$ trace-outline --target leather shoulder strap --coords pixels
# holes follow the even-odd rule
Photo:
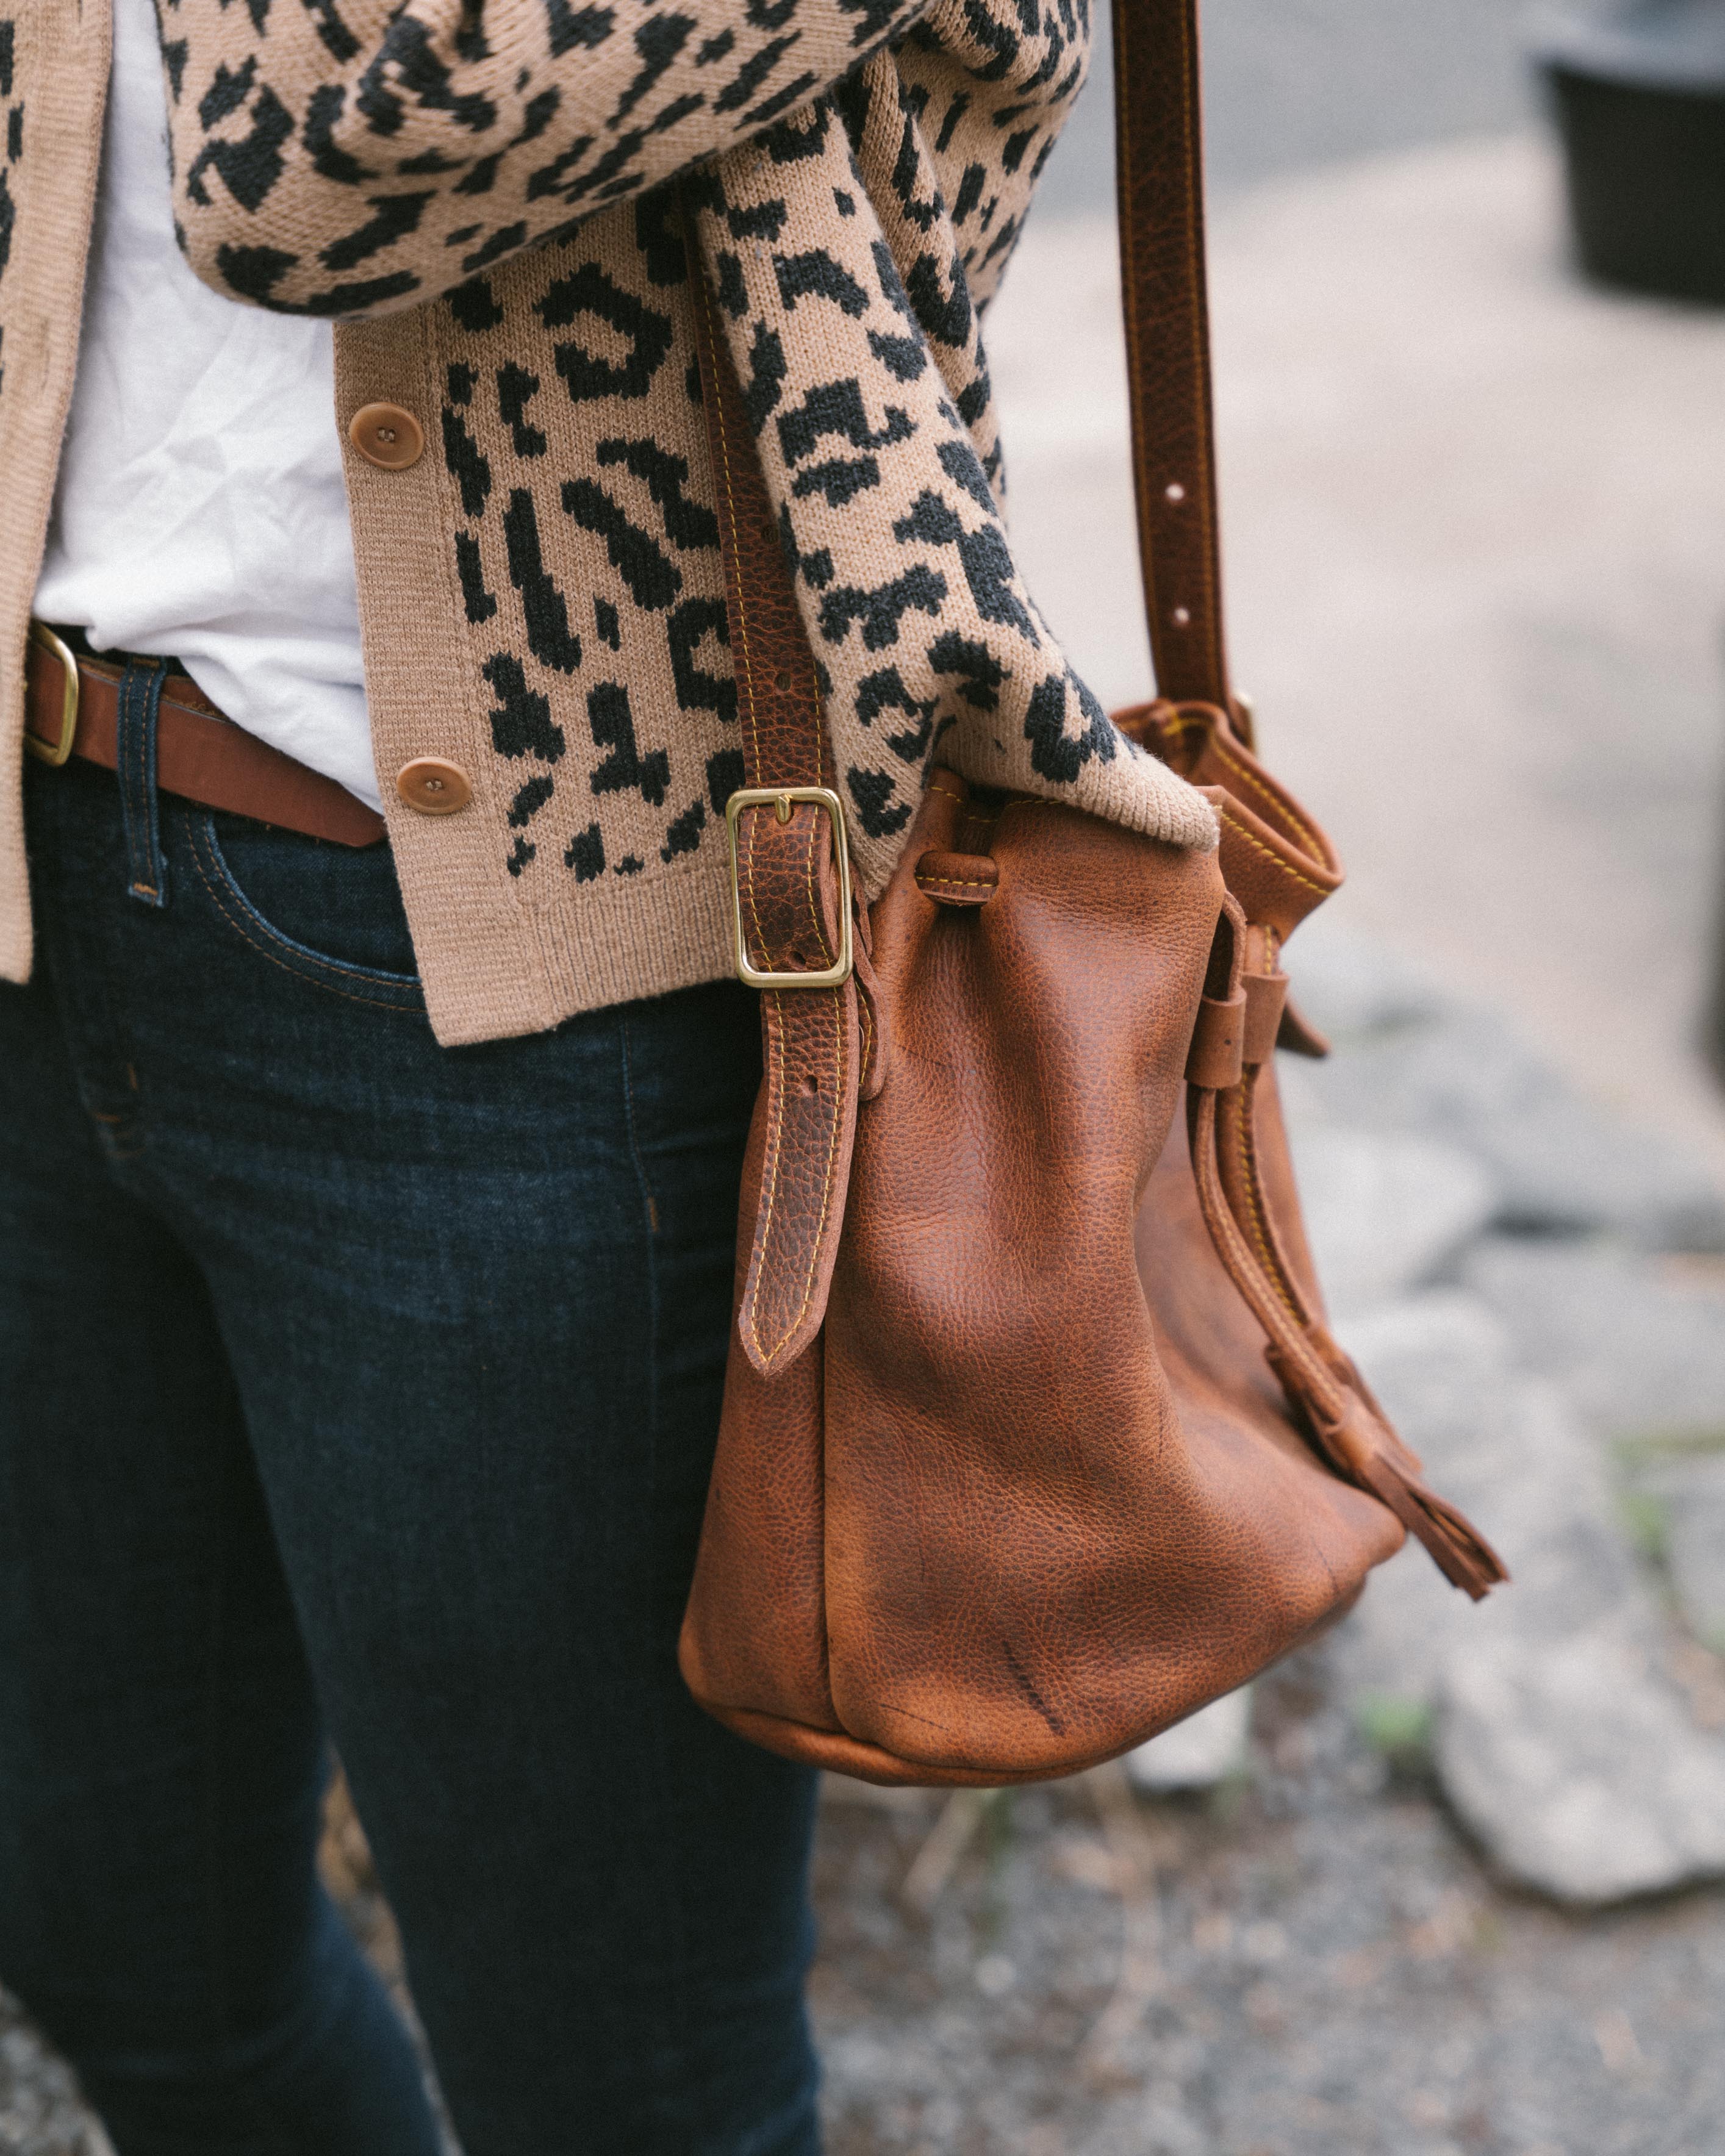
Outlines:
[[[1127,349],[1133,463],[1144,592],[1159,697],[1175,702],[1201,701],[1231,710],[1224,640],[1204,251],[1198,0],[1112,0],[1117,102],[1117,165],[1123,309]]]
[[[1206,702],[1230,712],[1237,732],[1250,744],[1249,716],[1230,700],[1224,640],[1204,246],[1198,0],[1111,0],[1115,49],[1117,203],[1134,475],[1145,601],[1159,697],[1172,702]],[[753,517],[741,523],[731,603],[736,609],[740,585],[777,631],[789,591],[771,536],[762,546]],[[750,771],[750,785],[803,778],[802,757],[783,757],[796,729],[770,726],[762,736],[761,769]],[[742,649],[735,650],[745,709],[774,710],[778,667],[752,669]],[[793,608],[788,636],[774,638],[788,652],[797,641]],[[738,465],[753,465],[747,435]]]
[[[757,1373],[769,1378],[790,1366],[820,1330],[845,1214],[863,1062],[857,983],[854,976],[834,986],[798,985],[795,976],[832,968],[844,936],[829,809],[786,797],[737,808],[734,864],[737,937],[750,965],[788,983],[762,990],[764,1098],[746,1178],[744,1219],[753,1204],[750,1257],[737,1320],[743,1347]],[[732,658],[736,675],[744,788],[811,789],[831,784],[818,679],[723,331],[695,241],[695,211],[685,198],[683,206],[704,418],[713,464]]]

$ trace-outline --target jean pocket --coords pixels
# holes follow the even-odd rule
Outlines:
[[[186,834],[199,884],[218,912],[244,942],[269,962],[345,998],[390,1009],[423,1013],[424,1002],[390,851],[386,843],[357,850],[221,813],[189,808],[185,813]]]

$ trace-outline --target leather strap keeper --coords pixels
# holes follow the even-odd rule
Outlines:
[[[164,790],[203,806],[352,847],[367,847],[385,836],[385,821],[337,782],[300,763],[227,720],[187,676],[170,673],[163,685],[157,722],[157,783]],[[116,769],[120,665],[80,657],[76,662],[78,714],[69,752],[110,770]],[[62,746],[68,688],[63,658],[32,635],[27,670],[26,730],[28,738],[53,752]]]
[[[1260,1065],[1270,1060],[1276,1044],[1286,1009],[1288,983],[1286,974],[1278,972],[1244,973],[1240,983],[1246,1006],[1242,1058],[1246,1065]]]
[[[1243,991],[1237,989],[1225,999],[1204,997],[1199,1004],[1185,1071],[1187,1081],[1195,1087],[1224,1091],[1239,1084],[1243,1074],[1243,1046],[1248,1020],[1248,1000]]]
[[[988,902],[999,885],[999,865],[991,856],[932,849],[921,855],[914,875],[919,890],[937,903],[952,907],[975,907]]]

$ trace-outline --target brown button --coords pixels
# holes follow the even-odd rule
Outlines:
[[[403,408],[384,402],[363,405],[353,416],[349,429],[350,439],[359,454],[374,465],[390,470],[403,470],[417,463],[424,448],[424,431],[413,414]]]
[[[466,807],[471,799],[472,788],[465,773],[456,764],[436,758],[419,758],[407,763],[398,774],[397,788],[402,800],[415,811],[426,815],[451,814]]]

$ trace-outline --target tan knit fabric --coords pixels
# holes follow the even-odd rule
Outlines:
[[[31,602],[44,547],[54,484],[74,376],[88,236],[94,208],[112,33],[107,0],[8,11],[0,0],[0,108],[7,126],[0,163],[0,978],[25,979],[31,961],[31,930],[21,800],[23,667]]]
[[[448,1043],[540,1029],[580,1009],[720,976],[729,969],[723,803],[742,771],[675,177],[685,173],[822,677],[860,884],[871,896],[890,874],[935,751],[976,780],[1040,791],[1183,845],[1214,843],[1203,799],[1117,734],[1067,665],[1012,565],[980,321],[1088,58],[1084,0],[161,0],[177,203],[187,259],[214,287],[252,305],[337,316],[337,424],[375,399],[413,410],[432,446],[408,470],[382,471],[348,452],[368,696],[378,773],[433,1024]],[[39,160],[28,112],[14,194],[53,198],[54,244],[22,215],[1,281],[0,457],[26,476],[22,521],[6,506],[5,734],[15,763],[19,656],[74,360],[69,330],[22,386],[12,373],[13,325],[75,285],[87,231],[107,24],[70,0],[34,0],[0,33],[28,97],[57,72],[77,154]],[[0,810],[0,967],[18,978],[29,963],[14,776]],[[403,763],[448,757],[472,778],[473,803],[454,817],[420,818],[395,795]]]

